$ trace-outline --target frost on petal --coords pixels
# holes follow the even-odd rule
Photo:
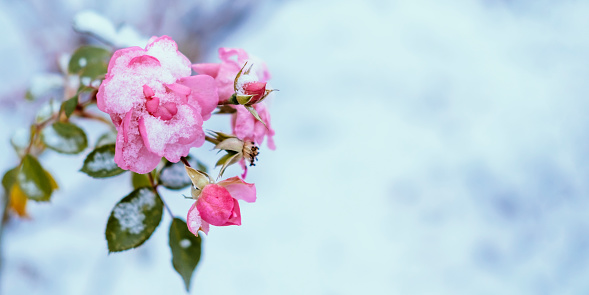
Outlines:
[[[230,225],[226,223],[235,215],[233,210],[235,205],[234,200],[226,189],[219,185],[215,184],[210,184],[204,187],[199,199],[197,200],[196,205],[202,219],[211,224],[217,226]]]
[[[200,216],[199,212],[196,207],[196,201],[190,208],[187,215],[187,224],[189,231],[195,235],[196,236],[198,236],[198,233],[199,229],[203,229],[201,230],[206,234],[208,234],[209,228],[209,224],[203,220]]]
[[[238,177],[232,177],[217,183],[226,189],[230,193],[232,197],[238,200],[243,200],[250,203],[256,201],[256,191],[255,184],[251,183],[247,183]]]
[[[187,57],[178,51],[177,43],[168,36],[162,36],[152,41],[146,48],[147,54],[155,57],[161,62],[163,67],[170,71],[175,78],[190,76],[191,72],[191,64]]]
[[[117,136],[115,154],[115,163],[121,168],[125,170],[130,170],[142,174],[150,172],[159,164],[161,157],[149,151],[145,146],[142,138],[139,132],[138,124],[137,120],[129,119],[129,126],[125,127],[124,125],[117,128],[118,133]],[[123,132],[123,128],[128,128],[127,132]],[[127,135],[125,140],[125,134]]]
[[[219,99],[217,92],[217,89],[215,81],[212,77],[205,75],[197,75],[179,79],[178,84],[180,84],[190,88],[191,90],[188,101],[188,103],[192,105],[196,104],[200,107],[203,120],[208,120],[211,116],[212,111],[214,111],[217,106]]]
[[[199,111],[188,105],[179,105],[176,114],[171,120],[163,120],[159,118],[151,116],[145,116],[139,120],[139,128],[141,131],[141,135],[145,144],[150,151],[173,162],[178,162],[180,157],[187,155],[191,147],[197,147],[204,143],[204,133],[202,130],[202,121]]]

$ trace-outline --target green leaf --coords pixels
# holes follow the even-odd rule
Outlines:
[[[143,187],[150,187],[151,185],[148,175],[149,174],[140,174],[133,172],[131,173],[132,177],[132,184],[134,189],[140,188]]]
[[[169,232],[169,243],[172,254],[172,263],[174,268],[181,276],[185,283],[186,291],[189,291],[192,275],[200,260],[202,248],[201,243],[201,238],[192,234],[188,229],[186,222],[178,218],[174,218],[171,224]]]
[[[126,171],[122,169],[114,162],[115,148],[115,144],[111,144],[109,145],[105,145],[98,147],[88,155],[84,162],[84,164],[81,171],[94,178],[102,178],[116,176]]]
[[[78,95],[76,95],[71,98],[67,100],[62,103],[62,107],[67,118],[68,116],[68,119],[75,110],[78,104]]]
[[[48,147],[58,152],[68,154],[76,154],[82,152],[88,145],[86,136],[83,130],[74,124],[66,122],[55,122],[55,123],[44,128],[41,133],[42,140]]]
[[[4,188],[6,194],[7,196],[9,192],[13,185],[17,180],[18,173],[19,171],[19,167],[15,167],[15,168],[8,170],[4,175],[2,179],[2,184]]]
[[[106,228],[105,235],[107,241],[109,252],[117,252],[126,250],[137,247],[144,243],[152,234],[160,223],[163,212],[163,203],[159,196],[150,188],[143,187],[135,190],[128,195],[115,205],[108,220]]]
[[[167,162],[160,172],[159,178],[159,182],[165,187],[170,189],[177,190],[182,189],[190,185],[192,182],[186,171],[185,166],[182,162],[175,163]],[[197,165],[197,161],[190,157],[187,157],[187,160],[191,166]]]
[[[97,141],[96,146],[97,147],[104,146],[102,145],[115,144],[116,142],[116,137],[117,135],[113,132],[107,132],[103,134],[102,134]]]
[[[102,64],[107,65],[110,59],[111,55],[110,51],[106,49],[100,47],[90,46],[82,46],[76,50],[69,61],[68,70],[69,74],[77,74],[83,69],[88,67],[92,67],[97,64],[100,65]]]
[[[80,73],[80,77],[82,78],[86,77],[91,79],[89,80],[91,81],[97,78],[103,78],[104,76],[107,72],[107,67],[108,67],[106,63],[92,63],[83,68]]]
[[[51,180],[39,162],[32,155],[26,155],[23,159],[20,169],[17,176],[18,185],[28,198],[37,201],[47,201],[49,200],[53,190]]]

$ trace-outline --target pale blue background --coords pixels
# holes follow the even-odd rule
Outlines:
[[[57,1],[43,9],[41,0],[28,4],[7,0],[0,2],[0,65],[1,123],[0,166],[5,171],[17,161],[7,141],[14,128],[32,121],[33,108],[20,99],[29,80],[36,71],[55,70],[55,56],[76,46],[80,38],[68,26],[74,13],[84,8],[95,8],[118,24],[126,20],[145,35],[167,34],[177,39],[190,57],[215,62],[217,46],[241,47],[266,61],[273,75],[272,86],[282,90],[269,101],[278,149],[273,152],[263,147],[259,163],[248,176],[258,187],[258,203],[242,205],[243,226],[212,229],[205,242],[203,259],[192,282],[194,294],[589,294],[589,185],[588,154],[589,1],[422,1],[237,1],[231,9],[211,1],[179,2],[173,8],[108,2],[104,6],[83,1]],[[54,173],[62,188],[49,204],[30,204],[32,220],[11,222],[3,236],[4,259],[0,289],[1,294],[183,294],[180,277],[172,270],[167,240],[170,217],[166,215],[153,237],[140,249],[107,256],[103,230],[111,207],[130,190],[127,176],[97,182],[78,172],[83,156],[48,155],[40,160]],[[184,215],[191,203],[175,192],[165,191],[164,196],[177,215]],[[225,117],[207,123],[207,128],[229,130]],[[89,133],[98,135],[99,125],[84,124]]]

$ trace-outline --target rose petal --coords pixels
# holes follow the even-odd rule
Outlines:
[[[235,225],[241,225],[241,220],[240,209],[238,201],[235,199],[233,199],[234,207],[233,205],[233,210],[231,215],[227,221],[224,225],[224,226]]]
[[[194,234],[196,236],[198,236],[198,233],[199,229],[203,229],[201,230],[206,234],[208,234],[209,230],[209,224],[203,220],[202,220],[196,207],[196,202],[194,202],[192,206],[190,208],[187,215],[187,226],[190,232]]]
[[[256,201],[256,191],[255,184],[251,183],[247,183],[238,177],[232,177],[225,180],[218,182],[218,184],[226,189],[230,194],[234,198],[238,200],[243,200],[247,202],[251,203]]]
[[[200,63],[198,64],[194,64],[193,63],[192,68],[195,72],[199,74],[211,76],[212,78],[216,78],[219,71],[220,65],[219,63]]]
[[[234,214],[234,200],[226,189],[219,185],[215,184],[209,184],[203,188],[201,195],[196,204],[198,210],[202,219],[213,225],[220,226],[224,226]]]
[[[205,75],[197,75],[179,79],[178,83],[191,89],[188,104],[197,104],[200,106],[202,119],[207,121],[217,106],[219,99],[217,92],[217,87],[215,81],[212,77]]]

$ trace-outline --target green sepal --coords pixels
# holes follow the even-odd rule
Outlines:
[[[221,169],[219,173],[218,178],[222,177],[223,174],[226,168],[231,165],[239,162],[243,155],[240,153],[235,152],[231,151],[227,151],[227,152],[228,153],[218,160],[215,167],[222,165]]]
[[[47,173],[43,168],[36,158],[31,155],[25,155],[24,157],[17,176],[18,185],[27,197],[32,200],[39,201],[49,201],[50,198],[53,191],[51,180]]]
[[[254,95],[236,95],[236,99],[239,104],[243,105],[247,105],[252,99]]]
[[[86,158],[84,162],[83,166],[80,171],[85,173],[90,176],[94,178],[102,178],[115,176],[127,171],[122,169],[116,164],[114,160],[115,150],[115,144],[110,144],[98,147],[89,154]]]
[[[172,263],[174,268],[182,278],[184,282],[187,293],[190,288],[191,279],[194,271],[199,263],[202,251],[202,239],[199,237],[194,235],[188,230],[186,222],[178,218],[174,218],[170,226],[169,235],[169,243],[172,254]]]
[[[41,132],[41,137],[44,144],[51,149],[64,154],[76,154],[82,152],[88,145],[86,135],[82,129],[72,123],[66,122],[56,122],[51,125],[44,128]]]
[[[244,106],[255,118],[257,120],[263,124],[266,128],[267,130],[268,128],[268,127],[265,122],[261,119],[259,115],[253,106]]]
[[[135,190],[125,197],[118,203],[114,206],[107,223],[105,234],[109,252],[117,252],[126,250],[137,247],[144,243],[153,233],[161,221],[163,213],[163,202],[151,187],[143,187]]]

